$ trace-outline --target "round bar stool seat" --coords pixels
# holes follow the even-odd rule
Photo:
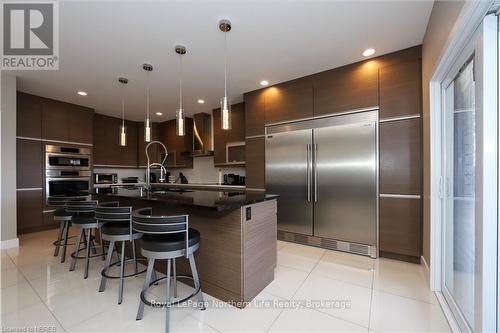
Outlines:
[[[59,221],[67,221],[72,219],[73,214],[66,211],[66,209],[62,208],[54,211],[53,216],[54,220]]]
[[[74,215],[71,220],[72,225],[77,226],[80,228],[88,229],[89,228],[93,228],[97,225],[97,221],[95,218],[93,213],[86,213],[82,214]]]
[[[184,235],[177,233],[175,234],[165,234],[161,235],[147,234],[142,236],[141,243],[141,247],[142,251],[163,252],[177,251],[185,249],[186,244]],[[199,231],[195,229],[189,228],[188,235],[188,246],[191,247],[200,242],[200,235]]]
[[[130,227],[127,225],[122,224],[124,223],[114,222],[109,222],[104,224],[101,228],[102,233],[106,235],[118,236],[123,235],[129,235],[130,233]],[[133,234],[140,234],[135,231],[133,231]]]

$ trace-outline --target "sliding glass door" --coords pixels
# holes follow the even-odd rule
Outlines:
[[[497,265],[498,223],[497,209],[498,197],[498,152],[498,91],[497,87],[498,71],[497,55],[498,51],[498,43],[497,16],[491,15],[486,17],[469,46],[458,60],[454,69],[443,83],[444,108],[443,121],[443,151],[442,189],[443,195],[442,292],[462,331],[485,331],[496,330],[497,297],[496,270]]]

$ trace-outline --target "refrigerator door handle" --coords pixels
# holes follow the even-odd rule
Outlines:
[[[306,174],[307,180],[306,178],[307,184],[306,183],[307,190],[307,201],[310,202],[311,200],[311,166],[312,162],[311,153],[311,144],[307,144],[306,146],[307,152],[307,167]]]
[[[318,146],[317,144],[313,144],[313,155],[312,153],[313,159],[313,168],[314,178],[313,182],[314,186],[314,202],[317,202],[318,200],[318,191],[317,172],[317,158]]]

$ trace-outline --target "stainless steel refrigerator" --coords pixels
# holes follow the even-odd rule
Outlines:
[[[377,253],[378,227],[378,110],[373,110],[323,118],[266,126],[266,188],[268,192],[279,194],[278,207],[278,230],[293,235],[305,235],[308,240],[315,245],[376,257]]]

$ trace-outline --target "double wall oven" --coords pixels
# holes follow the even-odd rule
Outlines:
[[[49,144],[45,146],[45,184],[46,198],[47,202],[57,201],[58,198],[70,197],[75,198],[89,196],[92,184],[91,179],[91,148],[70,147],[54,145]]]

